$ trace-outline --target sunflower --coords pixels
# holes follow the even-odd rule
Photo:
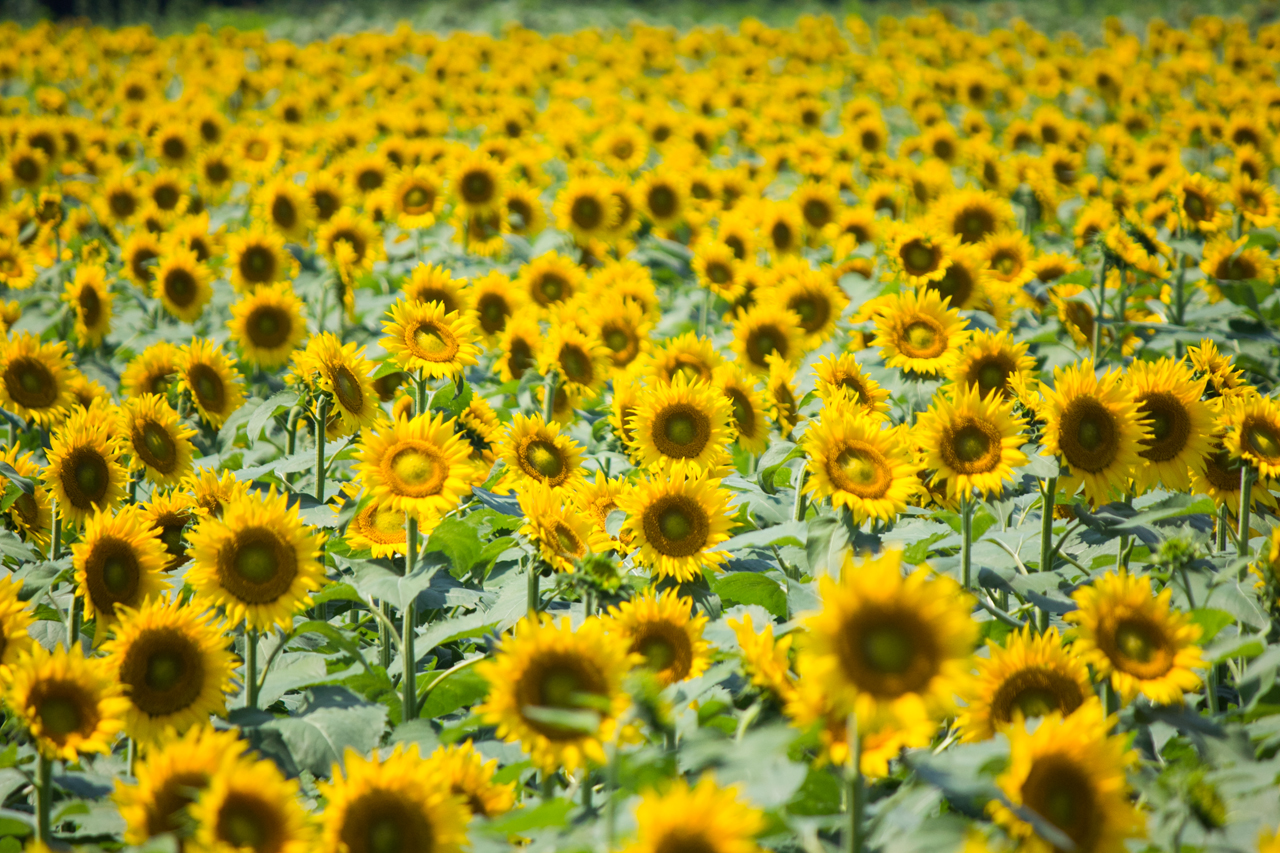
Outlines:
[[[676,589],[669,589],[659,594],[652,588],[610,610],[611,629],[618,631],[628,641],[631,652],[643,658],[642,666],[652,672],[662,687],[701,675],[710,665],[710,643],[702,638],[707,622],[706,615],[690,615],[694,605],[691,600],[680,597]]]
[[[994,820],[1019,841],[1018,849],[1034,853],[1051,853],[1062,848],[1037,836],[1033,825],[1013,811],[1014,807],[1031,811],[1068,838],[1080,853],[1122,853],[1126,848],[1125,840],[1143,835],[1143,818],[1130,800],[1125,777],[1126,768],[1137,761],[1137,754],[1127,748],[1127,734],[1108,735],[1110,724],[1095,701],[1068,716],[1049,714],[1033,732],[1019,725],[1010,729],[1010,763],[1007,771],[996,780],[1012,808],[996,801],[990,807]]]
[[[957,191],[945,197],[938,202],[933,212],[941,226],[965,244],[979,244],[988,236],[999,231],[1011,228],[1016,224],[1013,209],[1008,201],[990,192],[970,189]]]
[[[1260,476],[1269,478],[1280,475],[1280,403],[1273,398],[1240,395],[1228,399],[1220,418],[1220,424],[1227,430],[1222,443],[1233,459],[1238,459],[1255,469]]]
[[[508,473],[503,482],[509,488],[518,484],[541,483],[554,488],[570,487],[582,477],[582,447],[562,433],[557,424],[545,424],[540,415],[530,417],[516,412],[502,442],[501,457],[505,463]]]
[[[1080,608],[1066,615],[1066,620],[1075,624],[1073,650],[1102,677],[1109,677],[1114,688],[1127,704],[1140,693],[1157,704],[1181,704],[1185,692],[1199,690],[1202,678],[1191,670],[1207,666],[1196,643],[1201,630],[1189,615],[1169,607],[1172,591],[1168,586],[1158,595],[1153,595],[1150,577],[1123,572],[1106,574],[1089,586],[1080,587],[1072,596]]]
[[[196,604],[222,608],[233,627],[243,622],[254,630],[268,630],[274,625],[289,629],[294,614],[311,603],[311,594],[324,583],[324,565],[318,560],[326,537],[298,519],[298,504],[289,505],[287,494],[276,494],[274,487],[267,493],[251,492],[232,501],[220,516],[203,516],[188,537],[191,563],[185,579],[195,590]]]
[[[23,653],[11,667],[4,691],[6,708],[25,726],[40,753],[49,758],[75,762],[81,754],[94,753],[109,754],[116,735],[122,728],[129,701],[122,696],[122,687],[107,669],[83,656],[79,650],[65,651],[60,644],[50,653],[38,644],[33,644],[29,654]]]
[[[1187,176],[1185,175],[1173,184],[1171,190],[1177,206],[1178,219],[1183,228],[1206,234],[1212,234],[1224,228],[1230,221],[1229,215],[1222,209],[1223,201],[1222,187],[1218,182],[1199,173]]]
[[[326,801],[323,817],[321,845],[324,853],[380,853],[391,850],[407,853],[459,853],[466,844],[467,808],[419,754],[417,744],[398,744],[389,754],[365,759],[348,747],[341,766],[336,765],[332,781],[319,781],[320,790]]]
[[[793,364],[775,356],[769,360],[769,370],[766,380],[766,395],[771,405],[774,418],[785,438],[790,439],[790,435],[800,421],[799,403],[795,396],[796,390],[794,384],[796,369]]]
[[[765,399],[754,378],[748,375],[735,363],[726,363],[717,368],[713,375],[713,383],[730,403],[733,427],[738,445],[745,453],[756,455],[764,452],[768,446],[769,423]]]
[[[536,318],[526,315],[513,315],[506,323],[499,342],[497,362],[498,374],[504,382],[519,381],[527,371],[536,366],[536,352],[544,335]]]
[[[502,199],[505,179],[504,171],[499,163],[487,155],[477,152],[471,152],[459,159],[454,166],[450,179],[451,190],[458,205],[468,215],[485,214],[497,211]]]
[[[221,474],[211,469],[202,467],[197,469],[183,482],[183,488],[191,497],[193,504],[192,509],[196,518],[200,518],[208,516],[221,517],[229,505],[248,495],[251,484],[237,478],[233,470],[224,470]]]
[[[1235,367],[1231,357],[1223,354],[1212,339],[1203,338],[1197,346],[1188,346],[1187,351],[1187,359],[1197,375],[1204,376],[1212,387],[1211,391],[1220,396],[1229,396],[1246,387],[1243,371]]]
[[[903,224],[894,228],[888,233],[885,254],[895,272],[902,277],[904,283],[912,287],[921,287],[940,280],[945,276],[951,256],[959,244],[959,238],[932,234],[921,227]]]
[[[736,787],[720,788],[709,773],[692,787],[681,777],[661,793],[653,791],[645,793],[636,808],[637,838],[623,853],[668,853],[697,850],[701,853],[757,853],[761,849],[753,839],[765,829],[766,821],[763,812],[743,802]]]
[[[15,240],[0,236],[0,284],[12,290],[21,290],[29,288],[35,283],[38,273],[34,257]],[[4,183],[0,180],[0,189]]]
[[[438,265],[419,264],[413,268],[408,280],[401,285],[406,300],[426,303],[437,302],[444,308],[445,313],[467,313],[471,307],[466,279],[455,279],[450,270]]]
[[[806,265],[784,273],[769,298],[798,317],[805,344],[809,348],[815,348],[835,334],[837,322],[850,302],[828,271],[813,270]]]
[[[467,459],[469,447],[455,431],[453,420],[446,421],[441,413],[434,417],[424,414],[411,419],[401,418],[366,433],[360,449],[357,471],[371,497],[389,509],[411,513],[425,525],[434,526],[434,521],[455,508],[469,488]]]
[[[647,352],[651,345],[652,324],[639,304],[618,298],[601,300],[591,314],[598,333],[598,340],[606,350],[605,354],[614,368],[626,368]]]
[[[941,278],[929,282],[925,287],[947,300],[951,307],[962,310],[973,310],[982,306],[984,299],[988,298],[988,288],[983,284],[984,272],[982,262],[978,255],[977,249],[971,246],[962,246],[955,249],[946,260],[945,270]],[[997,316],[1001,313],[998,309],[993,312],[993,316]]]
[[[965,330],[966,321],[933,291],[926,290],[917,294],[912,292],[901,293],[887,299],[882,313],[875,318],[877,330],[875,345],[879,347],[887,365],[927,376],[945,373],[955,361],[957,353],[968,341],[970,333]]]
[[[127,437],[131,458],[130,471],[142,470],[151,483],[167,486],[177,485],[191,470],[193,454],[191,439],[196,433],[181,422],[178,415],[160,395],[148,394],[128,399],[121,408],[122,431]]]
[[[176,602],[153,599],[137,609],[121,606],[115,636],[103,646],[108,663],[123,686],[131,704],[125,715],[125,730],[132,738],[145,743],[158,741],[168,728],[180,732],[207,724],[210,714],[223,714],[226,709],[225,695],[231,690],[235,658],[226,648],[221,623],[215,623],[213,612],[197,615],[194,609]]]
[[[1015,341],[1010,333],[979,330],[958,352],[955,360],[947,371],[947,378],[958,385],[977,387],[980,396],[984,398],[995,391],[1007,399],[1013,398],[1011,383],[1016,376],[1026,383],[1034,377],[1035,360],[1029,356],[1027,344]]]
[[[622,682],[635,661],[622,637],[609,632],[603,620],[593,617],[575,627],[567,616],[558,622],[544,615],[521,619],[510,636],[504,639],[495,657],[477,663],[477,671],[489,682],[487,700],[473,709],[487,725],[496,726],[497,736],[511,743],[517,740],[536,766],[552,773],[561,767],[570,773],[591,763],[602,764],[606,761],[603,744],[614,740],[619,719],[631,704]],[[570,716],[576,725],[567,724],[563,717]]]
[[[903,510],[919,488],[917,469],[907,446],[905,427],[884,428],[883,419],[865,414],[827,409],[819,421],[808,427],[801,442],[807,456],[809,475],[804,491],[820,498],[830,498],[833,507],[848,507],[858,523],[869,518],[890,521]]]
[[[586,333],[569,323],[560,323],[553,327],[539,353],[539,368],[544,375],[555,369],[566,393],[573,396],[594,397],[604,386],[607,380],[607,349]]]
[[[616,229],[620,215],[618,200],[609,192],[608,185],[602,178],[588,177],[571,177],[557,196],[553,210],[559,228],[571,234],[579,244],[586,244],[606,236]]]
[[[532,260],[521,269],[518,281],[531,300],[542,308],[570,301],[582,288],[584,275],[580,267],[565,256],[552,252],[540,256]]]
[[[182,351],[173,344],[166,342],[158,342],[149,346],[125,367],[120,380],[122,394],[128,398],[148,394],[166,394],[171,380],[179,371],[182,358]]]
[[[469,320],[455,311],[446,313],[446,306],[436,301],[427,302],[399,300],[388,309],[390,320],[384,321],[382,345],[406,371],[433,378],[457,378],[466,366],[476,364],[480,350],[474,343],[474,327]]]
[[[966,706],[957,720],[964,741],[987,740],[1010,726],[1021,728],[1024,720],[1055,714],[1070,715],[1085,703],[1094,699],[1092,683],[1086,663],[1072,651],[1064,647],[1057,629],[1053,628],[1038,636],[1025,627],[1009,635],[1003,647],[988,639],[989,658],[976,658],[978,674],[970,688]]]
[[[249,744],[240,738],[237,730],[217,730],[208,726],[193,726],[180,736],[170,731],[143,752],[135,770],[136,784],[130,785],[118,777],[112,797],[126,825],[124,839],[127,844],[142,845],[155,836],[171,833],[179,839],[179,850],[184,849],[195,828],[187,811],[214,778],[237,769],[252,769],[242,755]]]
[[[91,409],[81,409],[71,416],[50,438],[49,463],[40,474],[45,486],[56,501],[59,514],[72,526],[79,527],[95,512],[111,510],[125,498],[124,486],[128,480],[127,468],[119,461],[122,451],[120,439],[112,431],[117,419],[101,407],[96,406]]]
[[[424,760],[424,771],[427,777],[444,782],[455,798],[460,798],[470,814],[492,819],[510,811],[515,805],[515,782],[499,783],[493,779],[499,767],[496,759],[486,762],[471,741],[467,740],[460,744],[442,745]]]
[[[900,551],[888,550],[876,557],[856,562],[851,554],[845,557],[839,581],[824,576],[819,583],[823,609],[807,617],[808,638],[796,662],[801,682],[811,678],[823,684],[836,712],[855,712],[859,719],[877,720],[879,714],[890,714],[905,729],[912,729],[922,721],[947,714],[954,706],[954,695],[966,679],[978,629],[970,617],[972,602],[955,581],[922,567],[903,577]]]
[[[617,539],[608,534],[608,518],[611,513],[619,510],[618,499],[627,487],[625,481],[620,478],[608,479],[602,471],[597,471],[593,480],[580,480],[570,497],[573,507],[590,521],[596,532],[604,536],[603,546],[597,550],[603,551],[605,547],[621,552],[629,551],[630,538],[620,533]]]
[[[349,207],[344,207],[327,220],[317,231],[316,242],[320,253],[332,262],[347,265],[352,272],[356,270],[372,271],[375,262],[385,257],[385,248],[381,233],[369,216],[360,214]]]
[[[138,607],[150,599],[160,596],[171,584],[164,574],[168,561],[165,549],[147,515],[137,505],[127,505],[114,514],[99,511],[88,519],[82,540],[72,546],[72,563],[79,588],[83,595],[85,617],[98,616],[98,627],[94,640],[99,643],[106,639],[106,627],[121,620],[116,607]]]
[[[719,241],[704,240],[695,248],[692,265],[700,286],[708,289],[716,296],[731,301],[740,295],[741,287],[739,272],[744,263],[735,256],[734,250],[728,245]]]
[[[803,218],[797,206],[786,202],[775,202],[771,203],[761,201],[757,209],[759,218],[759,229],[764,238],[764,246],[775,261],[790,255],[798,253],[802,246]]]
[[[266,222],[288,240],[299,243],[303,242],[309,233],[315,218],[314,205],[305,190],[293,177],[277,176],[254,193],[259,211],[256,220]]]
[[[226,251],[230,270],[230,282],[237,291],[248,291],[259,285],[291,280],[297,273],[297,264],[292,255],[286,251],[283,235],[259,225],[235,232],[228,239]]]
[[[101,265],[90,264],[78,266],[74,279],[67,283],[61,300],[70,305],[76,318],[75,333],[82,346],[97,347],[110,330],[113,313],[113,296],[106,281],[106,271]]]
[[[343,538],[353,551],[368,550],[375,559],[406,553],[407,545],[406,514],[401,510],[392,509],[388,503],[371,499],[358,509],[347,525]],[[357,499],[361,488],[359,483],[353,481],[343,486],[350,499]]]
[[[618,507],[628,515],[621,530],[634,546],[634,559],[639,563],[651,567],[658,578],[670,577],[682,583],[700,577],[705,569],[718,569],[728,557],[714,547],[729,538],[730,520],[727,513],[729,494],[720,487],[720,482],[705,475],[692,476],[681,470],[656,478],[642,479],[618,497]]]
[[[317,219],[325,223],[346,206],[347,200],[345,186],[334,174],[326,170],[318,170],[308,175],[305,188],[315,210]]]
[[[535,237],[546,228],[546,214],[537,190],[521,182],[507,184],[504,192],[502,205],[505,211],[504,220],[511,233],[519,235],[527,239]],[[622,211],[622,199],[618,199],[619,210]]]
[[[221,768],[188,811],[196,830],[191,846],[203,853],[235,853],[247,850],[257,853],[309,853],[315,843],[315,834],[301,800],[298,780],[285,779],[275,763],[269,760],[243,760]]]
[[[797,688],[795,676],[791,673],[791,648],[798,632],[775,637],[775,625],[767,621],[757,633],[750,612],[744,612],[740,620],[728,619],[725,624],[734,631],[741,651],[743,668],[752,685],[769,691],[785,703],[794,695]]]
[[[291,373],[315,391],[325,394],[333,403],[326,429],[326,436],[332,439],[351,434],[374,427],[384,417],[371,377],[375,366],[364,357],[365,349],[354,343],[342,344],[338,337],[327,331],[312,337],[304,350],[293,352]]]
[[[724,362],[711,339],[699,336],[694,332],[689,332],[666,341],[652,353],[649,359],[649,372],[663,382],[671,383],[679,373],[691,383],[711,381],[715,370]]]
[[[473,396],[467,406],[459,415],[454,424],[455,431],[467,445],[468,453],[468,462],[472,469],[475,485],[481,485],[486,481],[497,459],[496,446],[502,428],[497,416],[492,407],[483,397]]]
[[[1205,379],[1195,379],[1191,369],[1183,362],[1166,358],[1155,362],[1134,360],[1126,375],[1130,393],[1137,404],[1139,416],[1149,426],[1150,436],[1141,441],[1139,454],[1146,463],[1135,466],[1134,476],[1140,490],[1154,489],[1158,483],[1172,491],[1188,491],[1191,471],[1202,468],[1212,445],[1213,417],[1208,405],[1201,398],[1205,384]]]
[[[689,188],[681,173],[674,171],[654,171],[647,172],[636,188],[636,192],[641,212],[656,225],[662,227],[674,227],[683,217],[689,202]]]
[[[48,490],[40,482],[41,467],[34,459],[32,453],[22,451],[18,444],[0,450],[0,460],[11,466],[19,475],[33,482],[33,494],[20,493],[8,507],[9,518],[23,539],[35,545],[42,553],[48,550],[52,529],[52,507]],[[7,486],[8,480],[0,474],[0,486]],[[0,656],[4,650],[0,648]]]
[[[408,230],[431,228],[442,209],[445,195],[440,177],[429,167],[418,165],[394,174],[388,182],[392,209],[397,223],[402,228]]]
[[[943,481],[949,498],[972,497],[975,491],[984,499],[999,494],[1014,475],[1014,469],[1027,464],[1027,457],[1020,449],[1027,439],[1023,432],[1026,423],[1014,414],[1014,401],[1003,398],[995,391],[983,397],[976,386],[953,386],[937,394],[930,409],[920,414],[915,427],[916,436],[927,467],[933,470],[935,487]]]
[[[474,314],[475,324],[485,341],[491,344],[504,330],[510,318],[519,314],[526,304],[523,293],[516,288],[512,287],[510,278],[505,274],[495,270],[474,281],[470,289],[469,300]]]
[[[599,553],[611,548],[612,543],[608,535],[594,525],[591,518],[564,506],[562,492],[540,483],[519,492],[519,503],[526,521],[520,532],[537,544],[541,558],[557,572],[575,572],[575,564],[591,553]]]
[[[157,530],[156,534],[165,547],[168,560],[165,570],[172,571],[187,562],[186,549],[183,542],[184,531],[194,515],[195,500],[190,494],[180,489],[173,489],[168,491],[154,490],[148,503],[140,505],[148,521]]]
[[[702,382],[691,383],[682,375],[677,375],[672,382],[654,387],[639,403],[631,423],[641,457],[641,464],[650,470],[671,473],[687,470],[692,476],[704,471],[715,475],[728,459],[727,446],[734,437],[730,421],[732,410],[729,402],[713,384]]]
[[[34,621],[32,610],[27,604],[21,601],[19,596],[23,585],[22,580],[15,581],[12,577],[0,578],[0,679],[8,678],[12,672],[12,668],[24,654],[30,654],[34,642],[29,632],[30,627]]]
[[[1045,401],[1041,413],[1046,421],[1043,443],[1049,452],[1060,456],[1066,461],[1070,474],[1062,478],[1059,488],[1066,494],[1072,494],[1083,484],[1087,498],[1097,506],[1109,502],[1112,488],[1125,489],[1132,470],[1139,464],[1139,455],[1149,431],[1132,396],[1118,371],[1109,371],[1100,377],[1096,376],[1092,360],[1086,360],[1080,364],[1054,370],[1054,388],[1043,387]]]
[[[178,368],[178,386],[180,390],[188,392],[202,418],[212,427],[219,428],[244,402],[244,382],[237,369],[235,360],[225,354],[210,340],[196,339],[180,353]]]
[[[875,380],[864,374],[853,355],[847,353],[837,356],[825,356],[818,361],[813,370],[816,377],[816,391],[825,408],[835,411],[863,412],[869,415],[887,417],[889,410],[888,402],[889,391],[881,387]]]
[[[0,405],[17,416],[32,421],[36,426],[47,427],[64,420],[72,404],[70,380],[75,368],[68,355],[64,341],[41,343],[40,338],[26,331],[9,336],[0,347]]]
[[[257,367],[270,370],[288,363],[293,353],[306,335],[307,326],[302,303],[290,283],[282,282],[271,285],[260,285],[231,305],[232,316],[228,324],[233,340],[238,344],[244,360]]]

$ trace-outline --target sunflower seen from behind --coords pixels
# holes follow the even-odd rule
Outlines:
[[[1132,702],[1140,693],[1156,704],[1177,705],[1183,702],[1184,693],[1198,691],[1204,679],[1192,670],[1202,670],[1207,666],[1196,643],[1202,631],[1188,614],[1171,607],[1172,588],[1167,587],[1158,594],[1153,592],[1150,576],[1139,576],[1123,571],[1104,575],[1090,585],[1080,587],[1071,595],[1079,607],[1064,617],[1076,626],[1071,633],[1072,651],[1093,667],[1099,678],[1107,678],[1125,703]]]
[[[908,435],[904,426],[886,428],[882,418],[856,412],[851,413],[825,409],[820,419],[807,428],[800,442],[808,459],[809,477],[803,490],[818,499],[829,498],[833,507],[848,509],[856,523],[869,519],[890,521],[907,506],[907,502],[919,491],[918,468],[909,451]]]
[[[51,653],[35,643],[29,653],[21,654],[11,668],[4,691],[5,705],[29,733],[38,751],[47,758],[75,762],[81,755],[93,753],[108,754],[122,726],[128,703],[122,695],[122,688],[107,669],[85,657],[77,647],[67,652],[60,644]]]
[[[194,605],[220,607],[232,627],[243,623],[250,629],[265,631],[276,625],[289,629],[294,614],[311,603],[311,595],[324,582],[324,568],[319,559],[325,536],[302,522],[298,515],[298,505],[289,506],[287,494],[277,494],[273,487],[268,493],[252,492],[232,499],[220,516],[204,515],[188,535],[190,564],[185,579],[195,589]]]
[[[719,570],[729,555],[715,548],[729,537],[728,493],[720,487],[720,482],[706,475],[692,476],[686,472],[656,474],[639,480],[619,496],[617,506],[627,514],[620,537],[632,544],[634,558],[638,564],[650,567],[655,578],[670,578],[682,582],[697,579],[706,569]]]
[[[220,715],[226,712],[226,696],[232,689],[235,658],[227,649],[227,642],[220,620],[211,612],[199,613],[196,608],[177,602],[154,598],[136,609],[123,606],[118,607],[119,624],[114,637],[103,646],[109,666],[113,667],[131,705],[125,713],[125,732],[140,743],[155,743],[169,728],[181,734],[190,728],[207,725],[211,715]]]
[[[474,709],[488,725],[496,726],[498,736],[508,742],[518,742],[536,766],[551,773],[561,768],[570,772],[589,765],[605,763],[604,743],[615,740],[619,719],[631,704],[622,682],[635,662],[622,637],[609,633],[603,620],[592,616],[575,628],[567,617],[557,621],[548,616],[524,617],[503,640],[496,655],[477,664],[477,669],[490,685],[486,701]],[[575,725],[567,725],[557,717],[566,712],[574,716]]]
[[[1015,475],[1015,469],[1027,463],[1027,457],[1020,449],[1026,440],[1023,430],[1025,423],[1013,413],[1014,402],[1002,398],[994,391],[984,397],[974,385],[946,387],[935,395],[932,406],[918,417],[914,430],[916,440],[923,453],[926,466],[934,471],[935,486],[943,480],[948,496],[971,498],[976,494],[984,499],[1000,494]]]
[[[710,666],[710,643],[702,637],[707,623],[706,614],[693,614],[693,601],[680,596],[677,590],[669,589],[660,593],[651,588],[609,610],[610,627],[628,639],[630,651],[643,659],[640,666],[652,673],[661,687],[701,675]]]

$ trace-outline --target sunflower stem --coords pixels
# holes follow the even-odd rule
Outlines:
[[[390,617],[390,607],[388,602],[379,602],[375,617],[382,616],[378,619],[379,635],[379,650],[380,664],[384,670],[390,668],[392,653],[392,639]]]
[[[807,500],[804,490],[808,477],[808,469],[807,466],[801,469],[795,491],[795,496],[793,508],[793,520],[798,521],[803,521],[807,510]]]
[[[293,406],[288,413],[286,424],[286,455],[291,455],[296,452],[297,426],[303,412],[301,406]]]
[[[971,552],[972,540],[972,520],[974,508],[973,498],[967,491],[961,495],[962,548],[961,553],[961,569],[963,588],[968,591],[973,589]]]
[[[1210,665],[1206,679],[1206,695],[1207,705],[1210,713],[1214,715],[1218,714],[1220,709],[1217,689],[1219,678],[1218,667],[1215,665]]]
[[[543,769],[540,779],[540,792],[541,798],[544,803],[550,802],[555,799],[556,781],[555,773]]]
[[[1217,524],[1217,533],[1216,550],[1221,553],[1225,551],[1227,546],[1227,522],[1229,510],[1225,502],[1219,508]]]
[[[428,384],[426,378],[420,373],[415,379],[415,415],[421,416],[426,414],[428,409]]]
[[[595,610],[595,591],[589,588],[584,591],[583,597],[584,609],[584,614],[586,618],[590,618],[593,614]]]
[[[416,605],[415,601],[410,601],[403,609],[402,652],[404,667],[402,690],[402,718],[405,723],[417,716],[415,635]],[[412,574],[416,568],[419,534],[417,518],[410,513],[407,520],[406,565],[406,577]]]
[[[1092,358],[1095,364],[1099,361],[1101,353],[1102,326],[1105,310],[1107,262],[1105,252],[1101,263],[1098,281],[1097,310],[1093,328],[1092,343]]]
[[[527,585],[527,607],[529,614],[535,614],[539,612],[540,606],[539,574],[537,559],[530,559],[528,567]]]
[[[554,412],[554,402],[557,389],[559,376],[556,368],[551,368],[546,375],[544,386],[543,417],[544,423],[551,424]]]
[[[863,832],[863,783],[860,771],[861,745],[856,712],[848,714],[847,723],[847,735],[849,750],[849,756],[845,774],[846,804],[849,821],[844,848],[846,853],[862,853],[864,845]]]
[[[135,739],[131,737],[127,738],[126,757],[127,772],[129,776],[136,778],[135,768],[137,755],[137,743]]]
[[[1245,463],[1241,469],[1241,488],[1237,542],[1237,556],[1243,557],[1249,553],[1250,528],[1251,493],[1254,476],[1254,471],[1251,465]]]
[[[250,629],[245,635],[246,651],[245,660],[246,672],[245,684],[246,696],[246,707],[256,709],[258,705],[259,690],[257,658],[258,648],[258,633],[256,629]]]
[[[582,784],[582,806],[584,810],[589,813],[594,811],[593,796],[593,788],[591,778],[590,769],[585,769]]]
[[[56,498],[50,498],[51,525],[52,529],[51,533],[50,556],[51,561],[58,559],[60,555],[61,535],[62,526],[61,517],[58,512],[58,507]]]
[[[1051,571],[1055,552],[1053,545],[1052,529],[1057,485],[1057,477],[1051,477],[1041,482],[1042,502],[1040,572]],[[1037,628],[1042,633],[1048,630],[1050,616],[1048,611],[1042,608],[1037,611]]]
[[[37,819],[36,836],[38,841],[47,844],[52,841],[51,828],[52,785],[51,780],[52,760],[40,753],[38,760],[36,787],[36,805]]]
[[[316,419],[315,430],[316,452],[315,475],[315,497],[318,502],[323,504],[325,500],[325,466],[324,462],[325,448],[325,435],[329,411],[329,401],[327,396],[321,395],[319,401],[319,411]]]
[[[78,594],[74,594],[73,598],[69,623],[68,649],[75,647],[79,641],[81,631],[83,616],[83,598]]]

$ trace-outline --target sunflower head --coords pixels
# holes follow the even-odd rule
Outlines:
[[[502,442],[501,457],[505,462],[512,482],[542,483],[554,488],[568,487],[581,478],[582,447],[561,432],[558,424],[545,424],[539,415],[529,417],[517,412]]]
[[[611,609],[609,615],[615,626],[630,642],[630,651],[643,657],[642,666],[652,672],[662,687],[702,674],[710,664],[710,645],[702,636],[707,620],[705,615],[691,615],[693,601],[683,598],[672,588],[660,594],[652,589]]]
[[[79,586],[83,593],[85,614],[98,616],[99,630],[94,634],[97,643],[105,639],[105,626],[118,620],[117,607],[137,607],[162,593],[170,585],[164,573],[168,563],[166,551],[147,515],[137,505],[127,505],[117,513],[97,512],[87,520],[82,540],[72,546],[72,560]]]
[[[1014,413],[1014,401],[1001,398],[995,391],[983,397],[974,385],[952,387],[937,394],[930,409],[919,416],[915,429],[918,443],[924,454],[926,465],[935,471],[935,480],[944,480],[950,497],[971,496],[976,492],[985,498],[1002,491],[1006,482],[1012,481],[1015,468],[1026,464],[1027,458],[1020,448],[1027,441],[1022,429],[1026,424]]]
[[[259,286],[233,304],[231,308],[232,317],[228,324],[232,337],[238,344],[243,357],[249,363],[265,369],[278,368],[288,363],[293,353],[306,335],[307,327],[302,301],[288,282]]]
[[[804,490],[818,498],[830,498],[834,507],[848,507],[857,522],[871,518],[889,521],[897,516],[919,490],[918,468],[905,441],[904,427],[886,427],[883,418],[860,412],[826,408],[818,422],[811,422],[801,441],[808,460],[809,477]]]
[[[315,848],[315,832],[300,799],[300,787],[298,781],[285,779],[275,764],[268,760],[242,759],[234,764],[220,768],[190,809],[190,816],[197,828],[193,840],[194,849],[223,853],[250,850],[254,853],[304,853]]]
[[[86,753],[109,753],[116,735],[122,727],[128,701],[122,697],[120,685],[106,669],[85,658],[77,648],[67,652],[59,645],[52,653],[35,643],[28,654],[21,655],[11,668],[5,691],[5,705],[20,720],[32,737],[38,750],[45,756],[73,762]]]
[[[179,389],[189,394],[202,418],[213,427],[218,428],[244,403],[244,382],[237,368],[236,361],[225,353],[210,340],[197,339],[182,350],[178,363]]]
[[[690,382],[681,374],[670,383],[660,385],[650,390],[637,408],[631,424],[644,465],[651,470],[674,472],[686,470],[695,475],[700,472],[717,473],[727,458],[727,446],[733,437],[733,429],[730,425],[731,409],[723,394],[710,382]]]
[[[370,496],[386,509],[414,514],[425,527],[433,527],[437,520],[458,505],[460,499],[469,487],[468,446],[457,433],[452,420],[446,421],[443,414],[398,419],[366,434],[361,447],[357,469]]]
[[[874,343],[881,349],[887,365],[927,376],[946,372],[951,366],[960,348],[967,342],[970,335],[965,329],[966,321],[934,291],[926,290],[918,294],[910,292],[902,293],[887,300],[882,311],[876,318],[877,335]]]
[[[618,497],[618,507],[628,514],[622,531],[635,548],[633,554],[637,562],[651,567],[657,577],[670,577],[682,582],[695,579],[706,569],[718,569],[728,556],[715,548],[729,537],[728,493],[720,487],[720,482],[705,475],[693,476],[678,472],[642,480]]]
[[[456,312],[446,312],[446,306],[440,302],[398,301],[388,311],[390,318],[384,325],[383,345],[406,371],[415,372],[434,378],[456,378],[467,365],[476,364],[479,349],[474,342],[474,328],[470,320]]]
[[[499,783],[494,780],[494,775],[498,768],[498,760],[485,761],[472,742],[468,740],[462,743],[439,747],[425,760],[427,777],[444,781],[453,795],[462,799],[471,815],[477,815],[488,818],[495,818],[511,810],[515,804],[515,782]]]
[[[41,426],[51,426],[65,418],[71,406],[70,380],[75,369],[62,342],[43,343],[28,331],[7,338],[0,347],[0,405],[22,418],[28,419]]]
[[[674,851],[698,851],[702,853],[756,853],[760,849],[753,838],[766,826],[762,811],[742,802],[736,788],[720,788],[710,775],[706,775],[693,787],[681,778],[662,792],[651,791],[645,794],[636,809],[637,839],[624,853],[670,853]]]
[[[69,523],[78,526],[97,511],[111,509],[123,501],[127,470],[120,460],[123,450],[121,436],[117,434],[118,417],[99,402],[88,409],[79,409],[50,437],[49,465],[42,472],[44,483],[58,503],[59,511]]]

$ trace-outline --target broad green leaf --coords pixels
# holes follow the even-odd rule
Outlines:
[[[340,764],[346,750],[350,748],[360,755],[367,755],[380,741],[387,717],[386,708],[365,701],[345,687],[326,685],[308,690],[296,715],[275,719],[262,727],[277,730],[289,749],[298,769],[307,771],[318,777],[328,777],[335,763]]]
[[[464,707],[472,705],[481,700],[489,693],[489,682],[472,667],[467,667],[437,682],[422,702],[419,714],[422,718],[433,719],[451,714]]]
[[[787,616],[787,597],[785,592],[777,582],[766,576],[755,572],[735,572],[719,576],[712,585],[713,590],[725,604],[755,604],[763,607],[779,620],[785,620]]]

